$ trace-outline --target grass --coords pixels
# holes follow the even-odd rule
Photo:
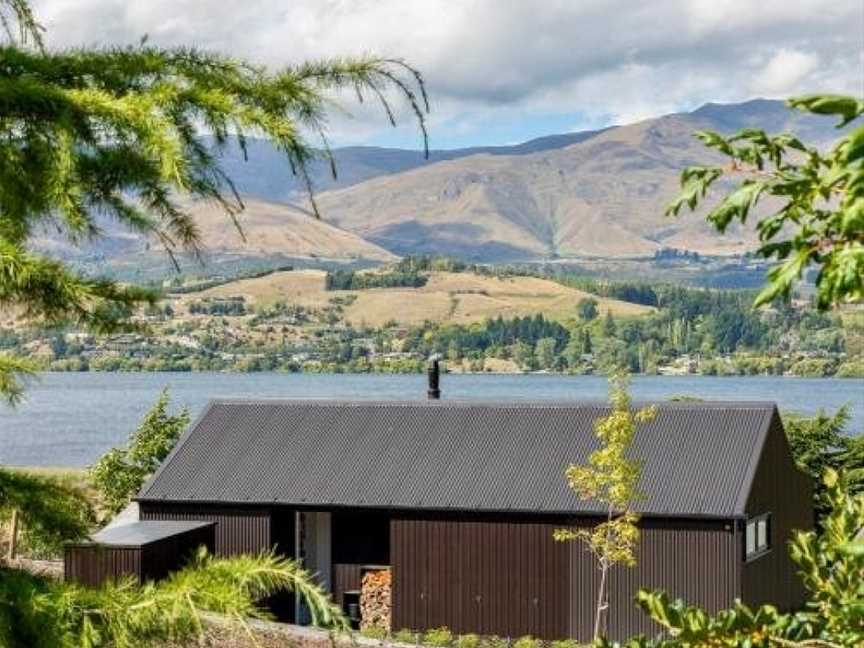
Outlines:
[[[581,299],[591,297],[597,300],[601,317],[609,310],[615,317],[634,317],[652,312],[653,308],[612,299],[601,298],[548,280],[531,277],[496,278],[466,273],[432,272],[428,283],[420,288],[375,289],[356,291],[325,291],[324,286],[325,272],[305,270],[278,273],[257,279],[241,280],[196,293],[191,293],[178,298],[179,310],[185,310],[189,302],[209,297],[243,296],[252,305],[266,305],[281,301],[313,308],[325,307],[334,296],[356,295],[356,301],[345,310],[345,318],[353,325],[379,326],[394,320],[401,325],[418,325],[427,320],[463,324],[478,322],[500,315],[506,318],[533,315],[541,311],[548,318],[561,321],[576,317],[576,305]]]

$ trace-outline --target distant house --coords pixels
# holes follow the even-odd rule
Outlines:
[[[515,637],[529,633],[544,638],[590,638],[597,574],[591,555],[578,543],[556,543],[552,536],[555,528],[596,524],[601,509],[593,502],[580,500],[565,484],[564,469],[570,462],[583,462],[596,443],[591,424],[609,410],[594,403],[360,402],[310,400],[251,401],[223,400],[212,403],[137,497],[143,521],[183,520],[215,522],[215,551],[223,556],[275,548],[285,555],[304,558],[342,605],[355,601],[364,568],[392,570],[392,628],[424,629],[444,625],[459,633],[473,632]],[[801,605],[803,593],[785,546],[792,530],[813,525],[809,481],[795,469],[776,408],[772,403],[685,403],[660,404],[657,418],[640,433],[635,450],[643,462],[641,537],[636,568],[615,568],[611,578],[610,635],[615,638],[659,630],[632,604],[639,587],[658,588],[714,611],[731,605],[737,597],[751,605],[769,601],[785,610]],[[284,620],[296,619],[295,603],[275,609]]]

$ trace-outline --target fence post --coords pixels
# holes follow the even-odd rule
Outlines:
[[[12,509],[10,541],[8,549],[8,558],[10,561],[15,559],[17,548],[18,524],[18,509]]]

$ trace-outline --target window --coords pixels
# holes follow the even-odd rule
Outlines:
[[[745,535],[745,556],[748,560],[756,557],[770,550],[771,543],[770,538],[770,513],[752,518],[747,521]]]

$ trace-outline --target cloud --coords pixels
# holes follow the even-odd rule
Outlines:
[[[735,101],[760,96],[776,97],[819,89],[864,94],[861,54],[864,31],[864,4],[859,0],[832,0],[828,12],[824,0],[655,0],[646,3],[629,0],[464,0],[196,0],[35,0],[36,11],[48,28],[48,42],[59,47],[81,44],[129,44],[148,34],[152,43],[194,45],[252,59],[276,68],[310,58],[369,53],[403,57],[423,71],[434,103],[432,136],[438,144],[496,143],[484,139],[494,124],[512,124],[513,132],[492,128],[501,142],[531,131],[532,120],[540,127],[554,117],[569,114],[577,127],[624,121],[694,107],[709,101]],[[335,118],[331,128],[337,143],[383,141],[416,146],[416,133],[408,127],[388,133],[378,112],[346,102],[355,119]]]
[[[768,60],[764,67],[753,80],[752,86],[756,92],[772,95],[786,93],[796,88],[808,75],[819,67],[819,57],[815,54],[789,49],[781,49]]]

